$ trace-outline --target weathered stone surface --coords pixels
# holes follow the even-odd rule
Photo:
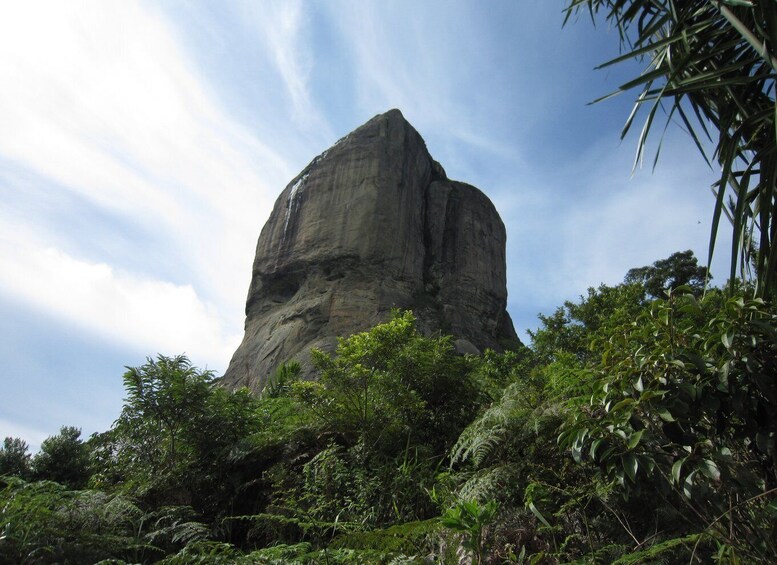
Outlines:
[[[478,188],[447,179],[443,168],[431,158],[421,137],[396,109],[371,119],[316,158],[282,191],[259,238],[246,308],[245,336],[222,380],[229,388],[247,386],[259,392],[280,364],[296,358],[309,370],[309,349],[333,350],[337,336],[347,336],[386,320],[392,308],[413,309],[423,332],[452,334],[461,353],[499,347],[502,339],[518,340],[506,309],[505,228],[492,203]]]

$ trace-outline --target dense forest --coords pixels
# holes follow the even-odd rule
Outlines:
[[[285,364],[261,396],[225,390],[212,373],[194,368],[186,357],[157,357],[124,373],[125,404],[112,429],[83,440],[77,428],[64,427],[33,457],[22,439],[6,438],[0,453],[0,563],[605,563],[777,563],[777,309],[773,301],[777,292],[775,95],[777,4],[769,1],[568,0],[569,16],[583,9],[603,16],[619,30],[625,54],[614,61],[647,58],[646,71],[621,89],[642,88],[624,134],[641,107],[648,112],[638,143],[640,160],[656,116],[681,124],[704,156],[709,146],[722,174],[715,188],[710,258],[719,228],[730,220],[733,236],[731,270],[724,288],[709,287],[708,274],[689,251],[628,271],[622,284],[596,287],[541,319],[529,346],[505,343],[506,353],[458,356],[449,337],[420,335],[411,312],[396,312],[388,322],[341,340],[335,354],[313,353],[316,380],[301,380],[299,365]]]
[[[158,357],[124,373],[125,406],[111,429],[82,441],[79,430],[68,426],[45,441],[33,458],[22,440],[7,438],[0,452],[0,561],[4,563],[424,563],[708,563],[771,563],[777,561],[777,319],[777,310],[742,287],[732,296],[720,289],[702,290],[707,272],[688,251],[629,272],[621,285],[596,287],[541,319],[530,348],[516,343],[504,354],[457,355],[449,336],[424,337],[415,330],[412,312],[396,312],[390,321],[341,341],[335,354],[315,353],[316,381],[300,380],[298,365],[286,364],[259,398],[246,390],[227,392],[210,372],[197,369],[184,357]]]

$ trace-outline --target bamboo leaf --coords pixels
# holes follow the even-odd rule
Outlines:
[[[621,131],[621,139],[629,132],[640,108],[649,105],[637,143],[634,168],[641,164],[659,107],[666,106],[667,120],[660,134],[653,162],[655,168],[661,154],[663,136],[676,115],[706,162],[710,163],[701,134],[710,139],[712,129],[717,135],[716,158],[721,167],[721,174],[714,190],[715,198],[708,249],[708,267],[714,255],[721,217],[725,214],[732,222],[730,281],[732,290],[737,276],[737,266],[745,277],[753,263],[757,282],[756,290],[759,296],[770,296],[777,291],[777,227],[772,219],[777,209],[777,103],[775,95],[777,28],[777,4],[772,1],[733,0],[702,2],[641,2],[586,0],[570,0],[569,10],[586,6],[592,15],[602,10],[618,29],[623,53],[597,67],[604,68],[631,60],[645,58],[649,62],[642,72],[621,84],[620,92],[639,87],[640,91]],[[732,203],[730,211],[724,206],[730,194]],[[689,104],[696,118],[695,122],[690,121]]]
[[[545,518],[542,514],[536,507],[532,501],[528,502],[528,506],[530,510],[540,521],[543,524],[549,528],[553,527],[551,525]]]

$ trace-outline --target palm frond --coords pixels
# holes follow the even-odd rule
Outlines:
[[[777,290],[777,254],[774,244],[777,228],[775,220],[777,169],[777,104],[775,100],[775,79],[777,73],[777,7],[773,0],[661,0],[568,0],[564,22],[583,8],[594,18],[601,16],[618,30],[623,54],[603,64],[600,68],[634,59],[648,59],[644,72],[620,86],[618,92],[640,88],[633,108],[624,125],[622,136],[629,131],[638,113],[647,107],[647,115],[638,138],[635,165],[641,163],[660,107],[666,103],[666,126],[676,114],[705,160],[709,163],[703,139],[711,140],[713,130],[717,133],[714,155],[721,169],[713,211],[708,258],[711,263],[722,216],[729,214],[724,205],[727,195],[733,198],[734,206],[730,213],[732,234],[731,275],[733,286],[738,266],[744,274],[746,265],[754,264],[758,293],[762,296],[772,296]]]

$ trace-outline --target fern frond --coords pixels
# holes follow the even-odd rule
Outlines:
[[[513,467],[510,465],[501,465],[480,470],[474,473],[458,490],[457,495],[459,500],[470,500],[485,501],[497,499],[507,486],[515,482]]]
[[[480,467],[496,449],[503,445],[514,422],[524,416],[527,409],[522,400],[517,382],[503,391],[502,397],[464,430],[451,451],[451,464],[471,460],[476,467]]]

